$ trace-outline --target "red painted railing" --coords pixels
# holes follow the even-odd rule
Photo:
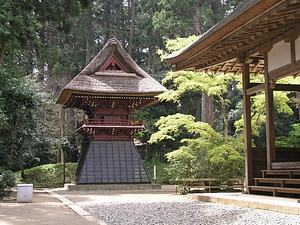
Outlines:
[[[84,125],[89,125],[106,126],[143,126],[144,124],[144,122],[142,121],[135,121],[127,120],[117,121],[113,121],[101,119],[83,119],[82,123],[78,125],[80,127]]]

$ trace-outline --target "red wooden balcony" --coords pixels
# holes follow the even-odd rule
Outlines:
[[[77,128],[77,132],[78,131],[85,128],[116,128],[140,129],[144,129],[144,122],[142,121],[133,121],[129,120],[115,121],[110,121],[102,119],[84,119],[79,125]]]

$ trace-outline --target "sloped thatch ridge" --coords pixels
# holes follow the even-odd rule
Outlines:
[[[131,96],[155,96],[167,90],[143,70],[141,69],[121,46],[118,40],[113,38],[109,40],[97,55],[78,75],[65,86],[60,95],[57,101],[58,104],[65,104],[70,98],[72,94],[101,95],[124,96],[122,95]],[[113,57],[121,64],[125,71],[120,71],[108,70],[103,73],[103,69],[106,64]]]
[[[108,59],[113,55],[117,57],[120,61],[123,61],[123,65],[125,64],[128,73],[135,73],[139,76],[144,77],[148,76],[148,74],[138,66],[135,62],[129,55],[122,47],[117,39],[113,38],[112,38],[107,41],[107,42],[102,49],[96,56],[79,74],[82,75],[91,75],[95,73],[95,71],[99,70]]]

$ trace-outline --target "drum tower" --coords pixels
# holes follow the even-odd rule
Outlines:
[[[134,143],[135,134],[144,129],[143,121],[130,121],[130,114],[134,111],[146,106],[152,105],[158,102],[157,95],[167,90],[137,65],[134,61],[121,46],[118,40],[114,39],[110,39],[92,61],[73,79],[64,87],[56,103],[61,104],[67,107],[82,109],[85,115],[82,121],[77,127],[77,131],[84,136],[85,142],[79,161],[74,180],[76,184],[133,184],[150,183],[150,180],[144,167],[138,151]]]

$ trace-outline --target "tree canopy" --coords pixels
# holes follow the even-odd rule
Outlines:
[[[239,75],[212,74],[201,72],[170,72],[170,67],[160,59],[164,56],[189,44],[231,12],[243,0],[121,0],[105,0],[101,1],[83,0],[62,0],[58,1],[42,0],[22,1],[0,0],[0,79],[3,83],[0,87],[0,166],[15,170],[36,165],[63,161],[62,157],[65,150],[67,161],[77,162],[77,158],[81,140],[74,132],[77,121],[81,119],[83,112],[72,109],[66,109],[54,104],[62,88],[88,64],[110,37],[116,37],[128,53],[144,70],[167,87],[169,91],[159,96],[161,103],[133,113],[132,119],[145,120],[146,130],[138,135],[143,144],[141,148],[141,154],[145,159],[158,158],[162,161],[167,159],[173,165],[171,169],[181,176],[213,176],[210,172],[220,167],[227,176],[242,176],[242,167],[243,149],[242,145],[243,117],[241,83]],[[286,124],[277,124],[276,133],[279,137],[277,141],[278,145],[285,146],[289,143],[297,144],[299,116],[299,96],[294,93],[275,93],[276,116],[280,122],[283,117]],[[265,114],[263,92],[252,97],[252,118],[255,138],[253,145],[264,146],[264,128]],[[281,82],[295,82],[299,84],[298,79]],[[261,77],[257,76],[252,78],[260,81]]]

